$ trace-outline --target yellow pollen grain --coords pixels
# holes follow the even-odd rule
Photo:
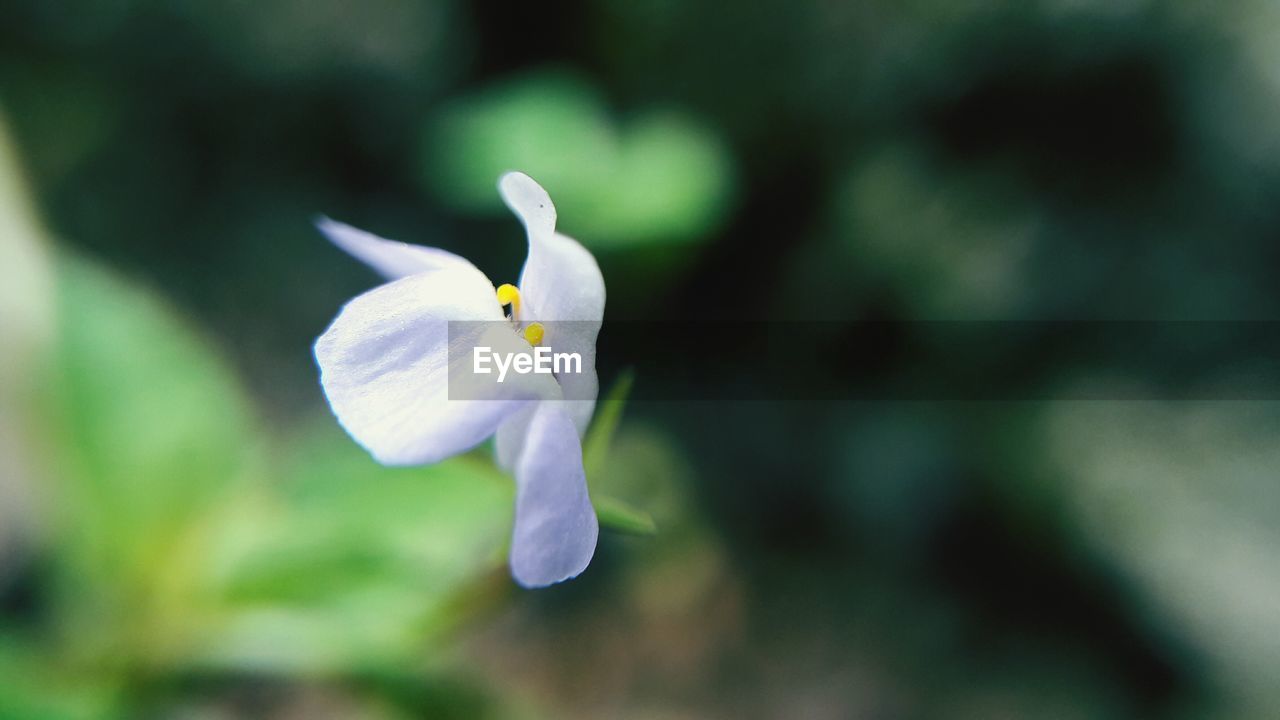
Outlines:
[[[538,346],[542,342],[545,333],[543,325],[537,322],[532,322],[524,330],[524,336],[527,342],[533,346]]]
[[[497,299],[500,305],[504,307],[510,305],[512,308],[512,317],[516,318],[519,314],[521,298],[519,290],[513,285],[508,283],[500,286],[496,289]]]

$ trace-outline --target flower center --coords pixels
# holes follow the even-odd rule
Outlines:
[[[510,318],[514,326],[519,330],[521,302],[520,290],[514,285],[508,283],[500,286],[496,289],[497,300],[502,307],[511,306]],[[532,346],[538,346],[543,340],[545,333],[543,325],[537,322],[533,322],[525,326],[522,333],[525,340]]]

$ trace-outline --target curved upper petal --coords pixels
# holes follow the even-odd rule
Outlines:
[[[449,398],[450,367],[470,360],[469,346],[489,345],[503,352],[528,351],[528,345],[513,332],[503,316],[490,281],[469,263],[465,265],[407,277],[371,290],[350,301],[315,343],[314,352],[321,371],[321,382],[334,414],[349,434],[384,465],[429,464],[472,447],[489,437],[505,417],[534,399],[559,397],[559,388],[550,375],[511,374],[501,383],[493,376],[468,376],[467,400]],[[450,321],[474,321],[450,337]]]
[[[499,192],[505,203],[520,219],[530,237],[550,235],[554,233],[557,216],[555,207],[546,191],[535,181],[524,173],[514,171],[505,173],[499,180],[498,185]]]
[[[605,287],[599,267],[591,253],[574,239],[555,232],[556,210],[545,190],[528,176],[518,172],[509,172],[499,180],[499,190],[504,200],[525,226],[529,241],[529,252],[519,283],[528,317],[542,322],[575,321],[598,322],[602,319],[605,301]]]
[[[559,403],[539,403],[530,421],[525,444],[515,471],[517,487],[515,519],[510,559],[513,577],[524,587],[542,587],[577,576],[586,568],[593,556],[598,538],[598,522],[589,497],[583,467],[581,446],[575,426]]]
[[[505,202],[520,218],[528,233],[529,251],[519,284],[524,305],[523,318],[544,323],[545,331],[543,343],[557,352],[579,353],[582,358],[582,372],[559,377],[566,398],[572,401],[569,411],[580,433],[584,432],[592,414],[598,391],[598,382],[595,370],[595,346],[603,315],[606,295],[603,278],[597,263],[589,251],[574,239],[555,232],[556,210],[545,190],[525,174],[511,171],[500,179],[499,188]]]
[[[315,223],[318,230],[336,246],[368,265],[388,280],[394,280],[411,275],[464,266],[472,267],[470,262],[460,256],[441,249],[409,244],[386,239],[335,220],[321,216]]]
[[[520,279],[520,288],[532,318],[543,321],[601,322],[603,316],[605,301],[605,286],[598,264],[589,251],[574,239],[559,233],[552,233],[546,237],[536,238],[531,234],[529,252]]]

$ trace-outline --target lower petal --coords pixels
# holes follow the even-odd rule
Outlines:
[[[533,588],[546,586],[575,577],[585,569],[593,557],[598,536],[598,523],[589,497],[583,468],[581,444],[573,421],[558,402],[540,402],[531,418],[515,473],[517,486],[516,509],[510,561],[513,577],[523,586]]]
[[[529,405],[505,418],[495,434],[495,452],[497,463],[504,471],[514,472],[524,447],[530,424],[537,409],[536,405]]]

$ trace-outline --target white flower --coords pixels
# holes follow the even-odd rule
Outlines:
[[[510,561],[513,578],[526,587],[545,586],[574,577],[584,570],[594,554],[599,527],[586,487],[580,439],[592,415],[597,394],[595,344],[605,300],[604,282],[593,256],[575,240],[555,232],[556,210],[544,189],[526,175],[514,172],[504,175],[497,184],[505,203],[523,220],[530,248],[518,285],[497,287],[469,261],[446,251],[387,240],[325,218],[317,226],[335,244],[391,281],[350,300],[314,345],[323,388],[335,416],[350,435],[384,465],[430,464],[474,447],[496,433],[499,463],[515,474],[517,493]],[[497,352],[530,352],[530,341],[582,355],[581,374],[515,374],[468,389],[466,400],[448,397],[449,366],[467,353],[450,354],[449,342],[491,346]],[[474,336],[449,338],[449,321],[478,321]]]

